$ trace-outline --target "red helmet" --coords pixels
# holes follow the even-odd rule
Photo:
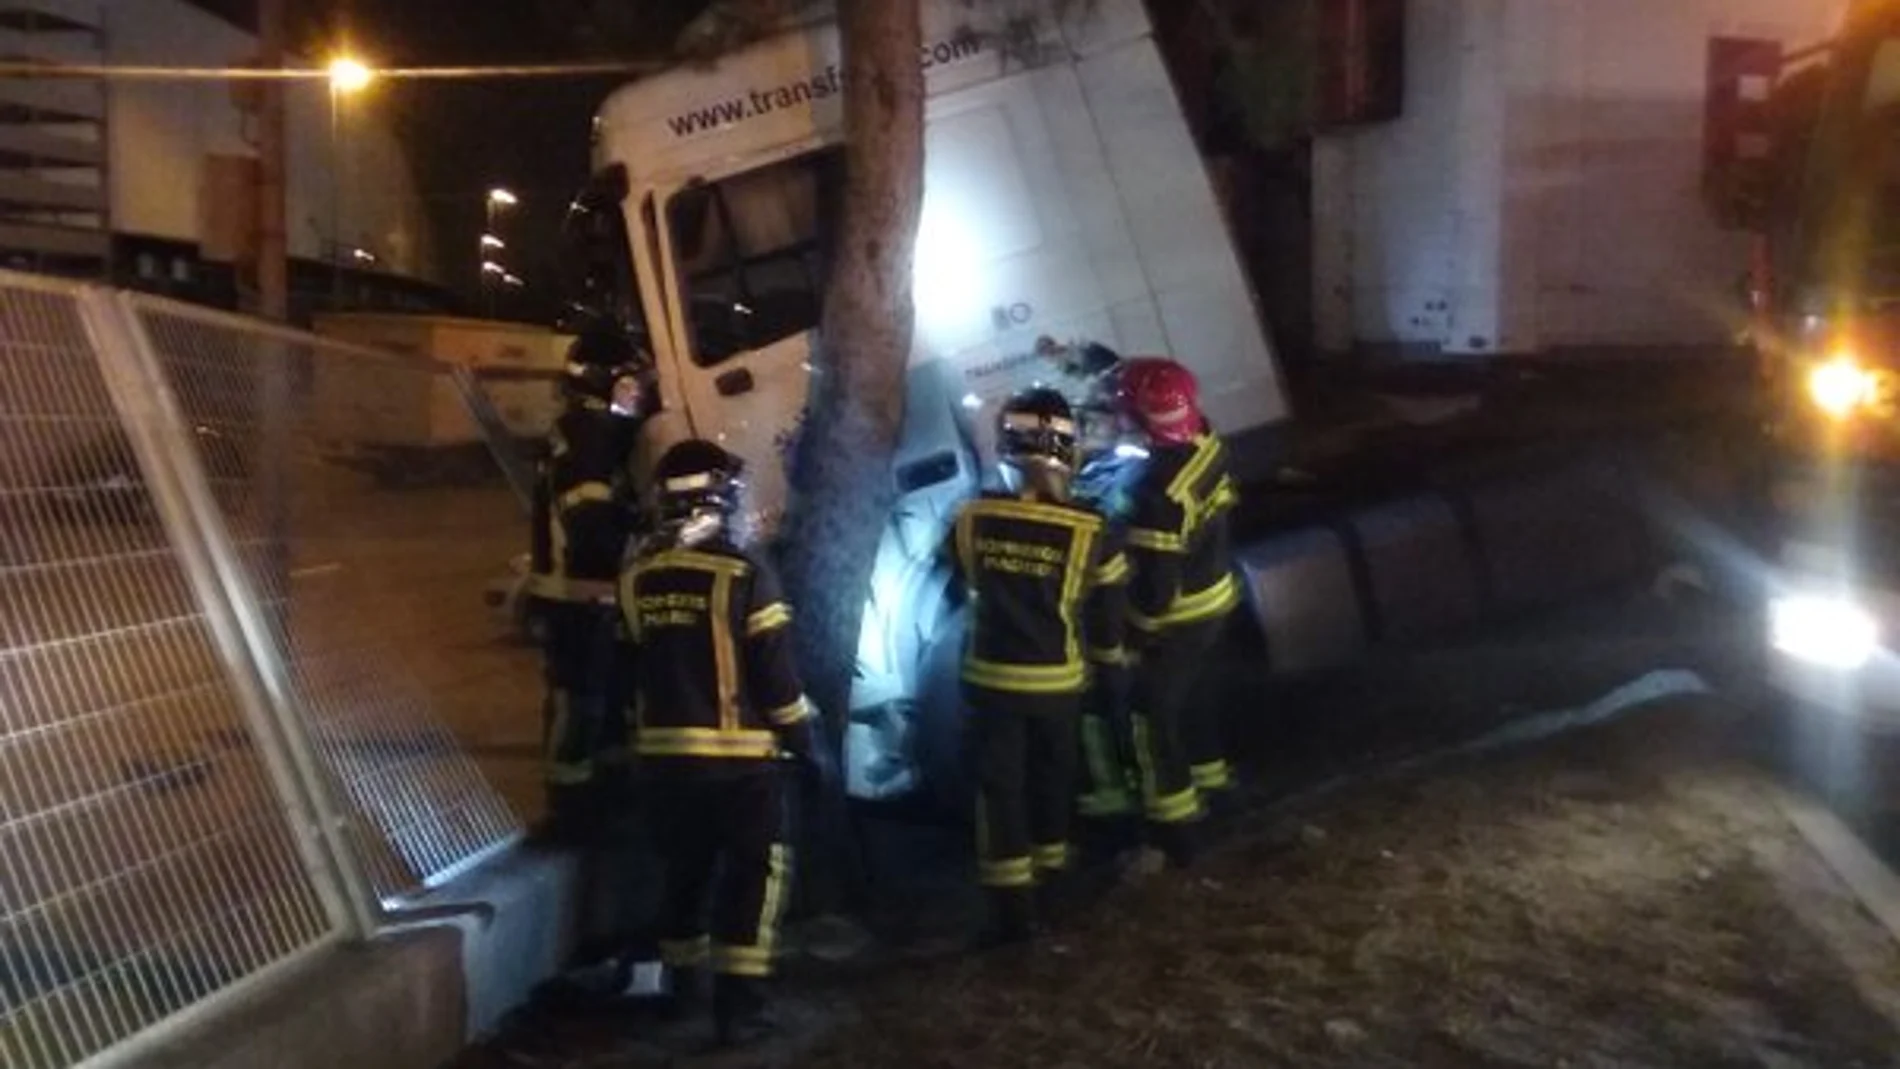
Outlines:
[[[1124,410],[1133,417],[1152,440],[1166,444],[1186,444],[1205,432],[1206,424],[1199,406],[1198,385],[1193,373],[1175,360],[1158,357],[1139,357],[1125,360],[1119,372],[1118,395]]]

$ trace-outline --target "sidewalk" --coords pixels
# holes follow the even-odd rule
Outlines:
[[[1780,813],[1773,783],[1744,757],[1736,713],[1713,699],[1682,699],[1541,748],[1450,760],[1406,777],[1360,784],[1249,818],[1190,876],[1163,875],[1131,883],[1034,951],[975,956],[949,953],[802,985],[788,994],[790,1034],[767,1049],[694,1058],[695,1039],[643,1036],[630,1016],[556,1022],[487,1051],[471,1054],[457,1069],[534,1065],[597,1068],[667,1064],[845,1066],[1488,1066],[1889,1065],[1900,1046],[1900,949],[1859,907]]]

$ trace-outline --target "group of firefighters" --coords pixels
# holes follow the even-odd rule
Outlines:
[[[707,970],[719,1039],[737,1043],[769,1029],[763,991],[790,888],[786,769],[814,777],[825,760],[791,649],[792,611],[767,560],[736,538],[744,464],[714,442],[688,439],[665,451],[645,487],[635,488],[631,460],[640,425],[658,406],[648,362],[630,339],[595,332],[575,344],[566,374],[569,405],[552,432],[539,486],[532,588],[546,620],[546,771],[552,828],[574,835],[611,818],[612,784],[638,769],[646,828],[665,868],[658,931],[674,1014],[697,1012]],[[1113,359],[1101,374],[1107,411],[1138,439],[1139,472],[1112,506],[1078,487],[1087,439],[1077,410],[1060,390],[1036,386],[1008,398],[997,417],[996,448],[1002,484],[961,508],[943,550],[970,608],[962,677],[974,778],[978,878],[991,897],[988,943],[1023,943],[1069,899],[1074,872],[1144,844],[1181,868],[1194,860],[1196,822],[1235,787],[1214,708],[1190,701],[1190,689],[1240,591],[1230,568],[1228,522],[1238,496],[1218,438],[1201,415],[1194,376],[1171,359]]]

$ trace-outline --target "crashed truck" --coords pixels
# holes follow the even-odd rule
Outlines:
[[[1021,386],[1062,380],[1038,339],[1095,341],[1123,354],[1170,353],[1198,373],[1209,414],[1245,467],[1250,445],[1289,416],[1280,377],[1246,277],[1140,0],[1040,7],[1002,28],[982,25],[982,10],[949,0],[926,0],[921,56],[927,87],[925,196],[915,262],[916,328],[909,364],[906,420],[892,475],[900,497],[881,542],[863,625],[845,744],[846,789],[857,799],[883,800],[949,789],[957,757],[960,617],[936,552],[956,508],[985,484],[995,406]],[[834,24],[793,28],[706,66],[674,69],[615,91],[594,118],[594,175],[574,205],[575,260],[592,311],[631,323],[651,340],[665,408],[647,427],[638,463],[649,464],[671,443],[692,435],[720,441],[749,464],[749,529],[769,540],[786,505],[787,463],[803,416],[828,265],[843,198],[840,41]]]

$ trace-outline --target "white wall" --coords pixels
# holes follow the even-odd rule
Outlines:
[[[1397,122],[1323,137],[1316,148],[1316,297],[1321,345],[1334,350],[1361,343],[1412,346],[1453,355],[1537,351],[1574,346],[1667,346],[1719,343],[1733,334],[1735,285],[1746,264],[1746,238],[1713,227],[1699,197],[1708,40],[1715,36],[1774,37],[1796,46],[1824,39],[1838,23],[1846,0],[1419,0],[1409,7],[1406,115]]]
[[[325,252],[332,231],[332,200],[341,191],[335,218],[339,241],[372,250],[391,272],[425,278],[435,276],[426,216],[401,145],[376,115],[376,89],[341,101],[336,142],[346,169],[339,175],[331,154],[331,103],[326,84],[293,82],[288,94],[288,233],[291,255],[316,259]],[[118,82],[111,89],[109,121],[113,227],[122,232],[197,242],[203,223],[204,157],[215,154],[250,154],[241,117],[227,83]],[[106,5],[107,57],[115,64],[222,66],[246,63],[257,53],[253,37],[177,0],[122,0]]]

